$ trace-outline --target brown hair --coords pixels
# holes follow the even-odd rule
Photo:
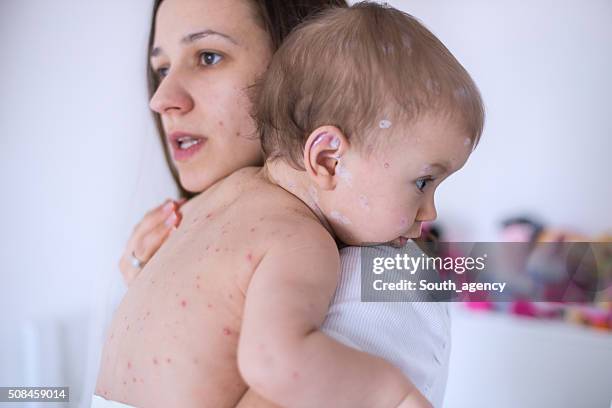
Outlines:
[[[257,122],[266,159],[282,158],[295,168],[302,169],[303,150],[306,139],[318,126],[335,125],[358,147],[363,146],[366,135],[375,128],[388,126],[391,121],[410,121],[425,113],[447,114],[460,121],[476,146],[483,130],[484,109],[479,91],[468,73],[441,42],[413,16],[387,6],[363,1],[347,9],[336,8],[328,10],[294,30],[274,56],[266,74],[257,87],[253,115]]]
[[[256,22],[269,33],[274,52],[278,49],[285,38],[291,30],[309,16],[331,6],[338,7],[348,7],[346,0],[246,0],[254,7]],[[146,75],[147,79],[149,101],[153,96],[159,85],[159,78],[150,65],[150,54],[153,46],[157,12],[163,0],[154,0],[148,44],[147,61],[147,71]],[[165,139],[164,131],[159,114],[152,112],[165,155],[166,160],[182,197],[191,197],[195,195],[183,189],[180,183],[176,169],[173,164]]]

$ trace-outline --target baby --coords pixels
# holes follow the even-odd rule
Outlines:
[[[395,9],[362,2],[348,9],[331,9],[295,30],[274,56],[267,74],[258,86],[254,106],[266,159],[264,167],[238,170],[183,206],[183,221],[133,283],[114,316],[103,353],[96,395],[133,405],[151,407],[235,407],[248,387],[278,405],[292,407],[421,407],[430,405],[399,369],[387,361],[343,345],[320,330],[339,279],[339,256],[336,242],[358,246],[389,242],[398,247],[420,235],[421,222],[436,218],[433,196],[439,183],[464,165],[481,134],[484,114],[479,92],[468,74],[444,46],[415,19]]]

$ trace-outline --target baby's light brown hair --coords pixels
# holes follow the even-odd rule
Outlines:
[[[427,113],[445,115],[457,121],[471,138],[473,146],[477,144],[483,129],[484,109],[479,91],[469,74],[442,43],[416,19],[408,14],[387,6],[363,1],[348,8],[329,9],[303,23],[294,30],[273,57],[268,71],[256,88],[254,114],[266,159],[284,159],[295,168],[303,169],[303,148],[308,137],[318,126],[336,125],[357,148],[379,146],[386,138],[384,132],[391,134],[398,123],[405,125]]]

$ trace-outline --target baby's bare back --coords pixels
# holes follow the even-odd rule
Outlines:
[[[185,407],[234,407],[247,388],[238,371],[237,348],[246,291],[254,270],[270,245],[292,232],[291,218],[316,218],[301,202],[281,189],[264,181],[259,174],[259,169],[249,168],[235,173],[185,205],[181,224],[133,282],[115,314],[107,335],[95,393],[106,398],[137,406],[158,407],[178,406]]]

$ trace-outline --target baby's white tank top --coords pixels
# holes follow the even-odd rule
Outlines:
[[[341,264],[341,276],[330,309],[321,330],[346,345],[383,358],[400,368],[403,372],[436,408],[442,407],[448,372],[450,351],[450,316],[447,303],[439,302],[361,302],[361,247],[347,247],[340,250]],[[402,250],[410,256],[419,257],[423,252],[412,240]],[[398,251],[390,247],[378,247],[382,252],[380,256],[394,256]]]

